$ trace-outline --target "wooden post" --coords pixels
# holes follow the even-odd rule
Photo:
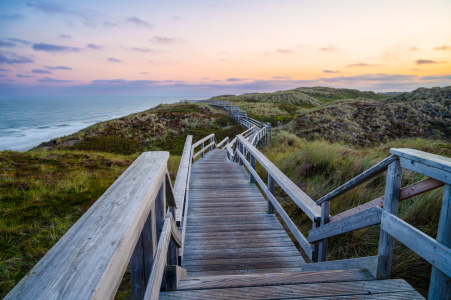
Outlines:
[[[451,184],[445,184],[444,192],[443,196],[440,216],[439,223],[436,240],[445,246],[449,248],[451,247]],[[432,267],[431,279],[429,289],[428,300],[451,299],[451,279],[441,271],[434,267]]]
[[[153,204],[150,212],[136,245],[130,261],[130,270],[132,294],[131,297],[132,300],[141,300],[143,299],[151,271],[157,246],[155,212],[155,204]]]
[[[255,158],[251,153],[250,155],[250,164],[253,169],[255,169]],[[251,172],[250,173],[250,183],[255,183],[255,179]]]
[[[210,143],[213,143],[214,139],[214,137],[211,137],[210,139]],[[210,147],[210,151],[213,150],[214,145],[211,145]]]
[[[165,180],[163,180],[159,191],[157,196],[155,200],[155,217],[156,221],[157,237],[157,242],[160,238],[160,235],[164,224],[166,212],[166,207],[165,186]]]
[[[204,147],[204,142],[202,142],[201,147],[201,151]],[[205,157],[204,156],[204,154],[202,151],[201,153],[201,158]]]
[[[402,175],[402,168],[398,159],[388,166],[383,209],[388,212],[396,216],[398,209],[400,191]],[[386,257],[385,263],[377,265],[377,279],[390,279],[390,273],[392,260],[393,244],[393,237],[383,230],[381,229],[380,235],[378,255]]]
[[[240,142],[238,151],[242,152],[240,153],[244,155],[243,146],[242,142],[241,144]],[[239,165],[243,166],[241,165],[243,165],[243,161],[240,156],[239,161]]]
[[[320,226],[322,226],[329,223],[330,206],[330,202],[326,201],[321,204],[321,215]],[[318,262],[325,262],[327,259],[327,239],[322,239],[324,240],[319,241],[318,252]]]
[[[319,243],[319,241],[313,243],[313,247],[314,249],[312,255],[312,262],[318,262]],[[319,218],[315,218],[315,221],[314,219],[312,228],[314,229],[319,227],[320,225],[320,220]]]
[[[272,176],[268,173],[268,189],[274,196],[275,192],[275,181]],[[270,214],[274,214],[274,207],[268,198],[267,203],[267,213]]]
[[[270,130],[270,142],[272,139],[272,135],[271,137],[272,131],[272,126],[269,122],[269,124],[270,128],[269,126]]]

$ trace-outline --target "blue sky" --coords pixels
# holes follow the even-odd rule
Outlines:
[[[451,86],[451,1],[438,0],[420,1],[416,0],[344,1],[323,0],[317,1],[174,1],[155,2],[149,1],[29,1],[0,1],[0,92],[5,95],[146,95],[209,96],[218,94],[273,91],[304,86],[327,86],[379,91],[409,91],[419,87]]]

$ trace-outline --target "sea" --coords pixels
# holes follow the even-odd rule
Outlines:
[[[0,150],[26,151],[42,143],[58,137],[69,135],[99,122],[117,118],[149,109],[163,103],[173,103],[178,102],[182,99],[202,99],[201,97],[147,96],[81,96],[53,96],[49,97],[39,96],[0,96]]]

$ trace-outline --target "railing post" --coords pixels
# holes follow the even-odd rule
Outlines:
[[[442,244],[447,247],[451,247],[451,184],[445,184],[443,196],[440,216],[438,228],[437,236],[436,240]],[[429,289],[428,300],[451,299],[451,279],[446,275],[442,272],[433,266],[432,268],[431,279]]]
[[[239,148],[238,150],[240,153],[244,155],[243,146],[243,144],[241,143],[239,144]],[[241,165],[243,165],[243,161],[241,157],[239,159],[239,165],[243,166]]]
[[[314,249],[312,253],[312,262],[318,262],[319,245],[319,241],[317,241],[313,243],[313,247]],[[320,225],[320,220],[319,218],[315,218],[313,221],[313,225],[312,228],[314,229],[319,227]]]
[[[273,177],[268,173],[268,189],[271,193],[271,194],[275,195],[275,181]],[[268,198],[267,203],[267,213],[270,214],[274,214],[274,207]]]
[[[213,143],[214,139],[214,137],[211,137],[210,139],[210,143]],[[210,151],[214,149],[214,145],[211,145],[210,147]]]
[[[204,146],[204,142],[202,142],[201,145],[201,150],[203,150]],[[201,152],[201,158],[205,157],[204,156],[204,152]]]
[[[272,134],[271,136],[272,132],[272,127],[271,123],[269,123],[270,133],[270,142],[272,139]]]
[[[250,163],[251,167],[255,170],[255,158],[251,153],[250,155]],[[253,175],[252,174],[251,172],[250,175],[250,183],[255,183],[255,179]]]
[[[383,209],[388,212],[396,216],[398,209],[400,191],[402,175],[402,168],[399,159],[390,164],[388,167]],[[377,271],[377,279],[390,279],[390,273],[392,260],[393,244],[393,237],[383,230],[381,228],[380,235],[378,255],[385,258],[378,262]]]
[[[321,204],[321,215],[320,226],[326,225],[329,221],[330,207],[330,201],[326,201]],[[322,239],[324,240],[319,241],[318,252],[318,262],[325,262],[327,259],[327,239]]]

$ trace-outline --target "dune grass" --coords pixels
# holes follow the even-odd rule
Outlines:
[[[279,132],[277,136],[273,141],[263,152],[274,164],[314,200],[318,199],[364,171],[388,156],[390,148],[410,148],[445,156],[451,158],[451,145],[440,141],[417,139],[400,139],[375,147],[356,148],[340,143],[331,143],[321,140],[307,141],[287,132]],[[424,194],[411,198],[400,203],[398,216],[425,233],[435,238],[438,224],[443,187]],[[328,260],[334,260],[377,255],[380,229],[378,225],[328,239]],[[395,242],[394,253],[391,275],[392,278],[403,278],[426,297],[430,278],[431,266],[417,255],[398,242]],[[331,202],[331,215],[334,215],[384,195],[385,185],[385,172],[377,177],[344,194]],[[306,237],[313,226],[311,221],[280,188],[276,188],[276,195],[281,204]],[[404,169],[402,183],[403,187],[414,183],[425,178],[425,176]],[[266,178],[267,174],[261,166],[257,164],[256,170],[262,178]]]

